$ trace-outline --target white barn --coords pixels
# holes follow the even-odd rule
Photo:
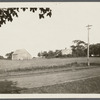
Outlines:
[[[20,49],[15,51],[14,52],[12,55],[12,60],[27,60],[32,59],[32,56],[24,49]]]

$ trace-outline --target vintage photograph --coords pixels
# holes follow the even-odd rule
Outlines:
[[[0,3],[0,94],[99,94],[100,92],[100,3],[98,2],[40,2],[36,2],[28,3],[30,2],[18,3],[13,3]]]

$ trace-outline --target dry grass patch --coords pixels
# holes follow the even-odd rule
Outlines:
[[[40,69],[45,68],[56,67],[54,66],[58,67],[56,66],[60,67],[58,66],[63,66],[73,63],[77,62],[78,63],[87,63],[87,58],[85,57],[81,58],[59,58],[45,59],[41,59],[35,58],[31,60],[16,61],[8,60],[0,60],[0,72],[14,70],[28,69],[26,70],[34,69],[38,69],[39,68]],[[100,65],[100,58],[98,57],[96,58],[90,58],[90,62],[93,63],[99,63]]]
[[[95,78],[91,78],[83,80],[76,81],[70,82],[59,84],[52,85],[48,86],[44,86],[30,89],[25,89],[27,90],[22,91],[22,93],[100,93],[100,77],[93,77]]]

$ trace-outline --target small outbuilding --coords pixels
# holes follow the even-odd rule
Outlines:
[[[20,49],[15,51],[14,52],[12,55],[12,60],[27,60],[32,59],[32,57],[28,52],[28,51],[24,49]]]

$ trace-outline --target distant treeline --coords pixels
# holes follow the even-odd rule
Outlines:
[[[51,50],[47,52],[47,51],[40,52],[36,55],[38,55],[38,57],[47,58],[56,58],[71,57],[86,57],[87,55],[87,43],[83,42],[85,41],[78,40],[74,40],[73,43],[73,44],[71,47],[70,45],[72,52],[71,54],[64,54],[66,55],[62,54],[62,50],[57,50],[53,51]],[[100,43],[95,43],[97,44],[90,44],[89,49],[90,52],[89,53],[90,58],[92,56],[96,57],[100,57]],[[0,59],[11,59],[12,57],[13,52],[8,53],[6,54],[7,58],[4,58],[4,57],[0,55]]]
[[[69,54],[65,55],[67,54],[63,55],[61,51],[62,50],[57,50],[53,51],[51,50],[47,52],[48,51],[39,52],[38,55],[40,57],[50,58],[54,58],[69,57],[86,57],[87,55],[87,43],[83,42],[85,41],[78,40],[74,40],[73,43],[72,47],[71,45],[72,53],[73,54]],[[90,44],[89,48],[90,50],[89,55],[91,56],[95,56],[98,57],[96,56],[100,57],[100,43],[95,43],[97,44]]]
[[[54,58],[63,57],[61,50],[54,50],[56,51],[49,50],[51,51],[46,52],[48,51],[39,52],[38,55],[40,57],[50,58]]]
[[[83,42],[85,41],[78,40],[74,40],[73,43],[75,44],[71,46],[72,50],[72,56],[76,57],[80,57],[87,56],[87,43]],[[100,43],[95,43],[97,44],[90,44],[89,49],[89,56],[92,57],[90,56],[94,56],[98,57],[96,56],[100,57]]]
[[[4,57],[0,55],[0,59],[4,59]]]

